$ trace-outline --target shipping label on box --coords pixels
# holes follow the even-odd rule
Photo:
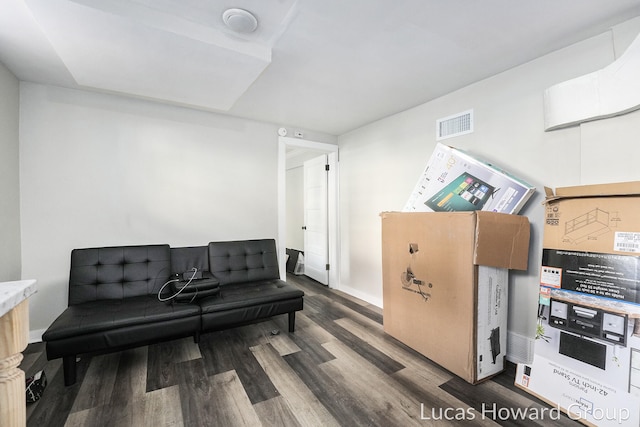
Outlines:
[[[535,191],[535,187],[486,162],[473,157],[461,150],[438,143],[404,208],[403,212],[436,212],[469,211],[482,210],[486,211],[513,214],[518,213]]]

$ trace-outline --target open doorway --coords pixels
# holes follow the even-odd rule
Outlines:
[[[303,179],[304,162],[322,156],[326,158],[327,169],[326,174],[326,189],[327,193],[326,204],[327,239],[326,238],[327,281],[330,288],[339,288],[338,249],[339,234],[338,229],[338,147],[334,145],[295,138],[279,137],[278,177],[278,247],[281,277],[286,277],[286,257],[287,241],[300,246],[304,240],[304,220],[297,215],[287,215],[287,179]],[[300,182],[300,191],[304,191]],[[301,199],[299,204],[304,204]]]

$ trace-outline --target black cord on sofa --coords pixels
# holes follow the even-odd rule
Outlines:
[[[185,285],[181,287],[178,291],[171,295],[167,297],[162,297],[161,295],[165,287],[170,284],[174,282],[179,282],[180,278],[172,279],[163,284],[158,293],[158,297],[159,301],[164,302],[168,301],[175,298],[193,281],[196,276],[198,271],[196,267],[194,267],[189,271],[193,271],[193,273]],[[196,289],[194,294],[189,303],[193,302],[198,294],[198,290]]]

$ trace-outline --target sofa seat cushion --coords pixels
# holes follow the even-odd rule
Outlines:
[[[219,295],[215,297],[205,298],[199,302],[203,315],[211,313],[264,304],[285,300],[300,298],[304,297],[304,292],[295,287],[279,279],[273,279],[244,283],[229,284],[221,286],[221,290]]]
[[[74,336],[97,333],[127,327],[152,323],[158,323],[158,328],[163,328],[162,322],[168,322],[178,319],[194,316],[199,316],[200,312],[199,306],[194,304],[168,304],[159,301],[156,296],[145,295],[121,300],[106,300],[92,301],[68,307],[53,323],[43,335],[43,341],[49,341],[63,339]]]

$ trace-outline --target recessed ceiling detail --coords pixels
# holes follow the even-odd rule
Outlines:
[[[0,0],[0,62],[21,81],[79,89],[94,89],[187,106],[253,120],[338,135],[342,135],[374,121],[423,104],[464,87],[577,43],[585,43],[595,62],[610,50],[626,47],[640,24],[640,0],[617,0],[602,8],[602,0],[560,0],[541,2],[508,2],[497,0],[464,3],[469,7],[460,8],[459,3],[439,0],[402,0],[390,6],[387,0],[348,1],[329,0]],[[258,24],[254,31],[244,33],[231,30],[222,17],[230,7],[252,12]]]
[[[224,12],[222,5],[210,5],[205,10],[202,2],[165,0],[148,1],[142,0],[27,0],[27,4],[36,20],[76,82],[80,86],[162,100],[214,110],[228,111],[270,64],[272,44],[286,23],[293,2],[287,2],[290,7],[265,12],[269,17],[259,31],[256,17],[240,8]],[[251,33],[251,38],[241,38],[228,34],[231,32],[245,35]],[[197,19],[203,15],[210,16],[210,20]]]

